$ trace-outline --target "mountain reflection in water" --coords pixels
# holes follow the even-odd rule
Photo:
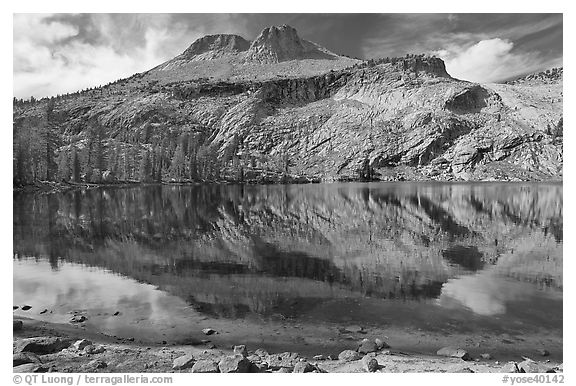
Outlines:
[[[556,315],[549,320],[562,325],[562,184],[342,184],[253,186],[154,186],[127,188],[103,188],[54,194],[14,194],[14,254],[20,265],[15,266],[15,300],[45,302],[53,296],[52,304],[90,290],[98,296],[83,296],[86,308],[119,307],[118,302],[107,306],[98,297],[116,298],[118,294],[133,293],[138,307],[159,305],[148,298],[157,288],[174,299],[167,304],[189,305],[200,314],[236,319],[252,315],[298,318],[308,315],[333,321],[343,309],[325,313],[314,312],[323,307],[342,306],[352,299],[389,306],[394,301],[399,312],[412,310],[415,304],[428,305],[438,312],[457,309],[481,316],[507,315],[540,325],[540,314]],[[82,273],[82,283],[70,279],[70,265],[98,268],[133,280],[111,280],[113,287],[94,269]],[[53,275],[33,274],[44,270],[33,261],[49,261]],[[522,310],[519,302],[532,302],[532,311]],[[369,317],[358,312],[357,319]],[[142,295],[135,289],[142,285]],[[171,313],[163,307],[160,313]]]

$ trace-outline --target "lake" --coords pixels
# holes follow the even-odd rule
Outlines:
[[[232,185],[187,186],[167,185],[87,189],[50,194],[14,193],[13,209],[14,305],[31,305],[30,311],[15,310],[15,314],[55,323],[67,323],[73,313],[82,313],[88,319],[78,327],[147,344],[199,344],[204,338],[219,346],[239,344],[281,351],[297,351],[310,354],[335,353],[344,348],[354,348],[357,339],[381,336],[395,349],[429,354],[448,344],[460,345],[472,352],[496,352],[505,359],[546,347],[553,357],[562,358],[563,284],[562,262],[563,197],[561,184],[527,183],[346,183],[332,184],[244,186]],[[206,338],[200,330],[210,327],[219,333]]]

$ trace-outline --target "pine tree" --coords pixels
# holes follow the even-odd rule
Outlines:
[[[81,169],[80,160],[77,153],[76,148],[73,148],[72,155],[72,177],[73,181],[77,183],[81,181]]]
[[[57,131],[57,127],[55,122],[54,111],[55,102],[54,99],[50,99],[47,104],[46,111],[46,119],[45,121],[42,135],[44,143],[45,163],[45,179],[49,181],[55,180],[58,170],[58,166],[55,159],[55,150],[59,147],[60,143],[59,137]]]
[[[58,171],[58,176],[59,180],[64,181],[69,181],[71,177],[71,172],[69,150],[63,150],[59,152],[57,157]]]
[[[148,182],[152,181],[153,177],[152,176],[152,166],[150,158],[149,151],[145,151],[140,163],[139,178],[141,182]]]
[[[184,175],[185,171],[185,158],[183,148],[181,144],[176,147],[171,163],[170,168],[170,176],[178,181],[180,181]]]

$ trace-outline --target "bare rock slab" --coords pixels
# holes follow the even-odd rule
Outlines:
[[[235,355],[231,356],[227,356],[222,358],[218,364],[218,368],[221,373],[246,373],[250,372],[251,362],[241,355]]]
[[[219,371],[218,364],[215,362],[211,360],[198,360],[192,367],[191,372],[194,373],[218,373]]]
[[[19,366],[24,364],[33,363],[39,363],[41,362],[38,356],[35,354],[27,352],[23,352],[19,353],[13,354],[13,366]]]
[[[71,342],[68,340],[62,339],[58,337],[35,337],[31,338],[28,338],[18,341],[16,345],[15,352],[30,352],[41,355],[45,354],[49,354],[61,351],[65,348],[69,347]]]
[[[13,367],[13,373],[41,373],[48,372],[49,368],[45,366],[35,363],[29,363]]]

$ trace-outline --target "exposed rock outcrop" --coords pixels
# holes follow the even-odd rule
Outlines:
[[[132,164],[107,165],[82,171],[85,179],[100,176],[95,180],[139,179],[138,171],[146,154],[156,162],[163,159],[160,179],[169,180],[167,169],[176,152],[176,142],[185,143],[184,160],[189,165],[178,179],[194,180],[223,179],[255,182],[361,180],[553,180],[562,179],[563,152],[562,69],[507,84],[476,84],[451,78],[442,60],[422,55],[409,55],[403,58],[360,61],[339,56],[301,38],[291,26],[268,27],[251,43],[236,35],[210,35],[196,41],[181,55],[149,71],[111,86],[57,101],[51,114],[66,144],[57,153],[78,151],[83,158],[91,140],[90,122],[97,121],[104,133],[104,159],[110,163],[120,154],[130,154]],[[46,101],[14,109],[15,132],[42,125],[46,109]],[[218,170],[213,173],[206,173],[207,166],[195,164],[200,148],[216,158],[208,163]]]
[[[250,43],[239,35],[216,34],[218,35],[208,35],[198,39],[188,48],[184,52],[179,58],[190,60],[210,60],[236,54],[248,50]]]
[[[302,39],[298,35],[296,29],[287,25],[266,27],[252,43],[246,55],[245,60],[263,63],[276,63],[289,60],[308,59],[334,59],[338,56],[330,52],[324,48],[315,44]]]

